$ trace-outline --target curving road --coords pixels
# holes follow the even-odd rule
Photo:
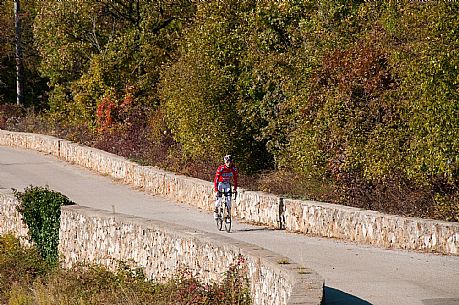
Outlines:
[[[459,256],[445,256],[395,250],[387,250],[358,245],[340,241],[305,236],[236,222],[233,226],[232,238],[254,244],[284,255],[299,263],[312,268],[325,278],[325,305],[355,305],[459,305]],[[64,162],[50,156],[31,151],[0,146],[0,189],[17,189],[21,191],[29,185],[40,186],[48,185],[51,189],[61,192],[80,205],[174,223],[179,223],[201,231],[217,232],[211,215],[206,212],[141,192],[79,167]]]

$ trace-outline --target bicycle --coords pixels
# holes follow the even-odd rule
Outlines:
[[[228,202],[227,202],[231,196],[231,192],[222,192],[223,196],[222,201],[217,211],[217,216],[216,221],[217,227],[221,232],[223,228],[223,224],[224,222],[225,231],[229,233],[231,229],[232,222],[231,217],[231,212],[229,208],[228,207]]]

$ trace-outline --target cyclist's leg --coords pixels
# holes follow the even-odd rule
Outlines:
[[[231,219],[231,206],[232,196],[230,192],[228,197],[227,195],[227,218],[230,219]]]
[[[229,213],[231,211],[231,207],[232,195],[231,187],[228,183],[228,185],[226,185],[224,189],[224,193],[226,197],[226,201],[228,210]]]
[[[222,198],[222,185],[220,182],[218,185],[218,191],[216,195],[215,205],[214,214],[214,218],[216,219],[218,215],[218,210],[221,204]]]

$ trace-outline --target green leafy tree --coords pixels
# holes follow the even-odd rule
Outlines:
[[[292,66],[300,32],[296,30],[302,15],[302,9],[307,6],[295,1],[284,1],[280,3],[269,1],[254,2],[248,1],[220,1],[199,5],[195,24],[187,32],[182,44],[180,58],[163,73],[162,89],[169,125],[177,141],[182,144],[185,155],[193,157],[209,155],[216,161],[227,152],[236,153],[240,165],[250,171],[273,168],[273,155],[281,149],[285,137],[283,131],[289,123],[279,117],[286,108],[280,109],[282,104],[287,100],[286,89],[292,82]]]
[[[459,41],[458,34],[459,22],[458,18],[459,4],[452,2],[440,2],[438,3],[427,3],[423,5],[412,5],[411,9],[416,14],[404,14],[400,20],[400,26],[404,31],[405,44],[404,49],[399,49],[394,58],[394,63],[401,78],[401,85],[400,90],[405,100],[409,100],[403,117],[408,123],[408,130],[411,136],[407,158],[409,163],[407,174],[423,183],[433,182],[437,179],[443,179],[449,183],[457,183],[459,163],[459,93],[457,89],[459,84]]]
[[[457,158],[458,153],[457,88],[457,3],[417,3],[407,2],[378,4],[366,3],[342,11],[338,18],[327,18],[324,25],[320,6],[308,23],[307,30],[320,36],[323,42],[312,39],[307,40],[319,61],[310,54],[305,57],[305,66],[312,63],[313,70],[300,84],[299,97],[289,102],[292,109],[298,109],[289,117],[297,123],[289,134],[286,152],[280,159],[280,163],[291,166],[306,176],[332,180],[335,184],[343,187],[342,192],[344,202],[350,202],[360,195],[364,197],[359,200],[371,202],[376,188],[382,192],[403,190],[395,200],[399,206],[395,210],[401,210],[404,203],[402,197],[425,188],[424,198],[419,198],[412,208],[417,209],[428,201],[428,205],[420,208],[428,215],[434,216],[429,205],[442,204],[444,211],[449,204],[448,219],[454,219],[457,203]],[[437,194],[435,202],[429,193]],[[345,37],[339,37],[336,33],[345,33]]]
[[[452,2],[439,2],[414,5],[410,5],[410,9],[414,14],[405,13],[400,16],[398,32],[394,30],[394,36],[402,36],[405,42],[394,54],[394,64],[400,77],[400,96],[406,107],[401,117],[408,123],[406,131],[410,137],[406,153],[407,166],[403,169],[407,177],[418,184],[427,186],[433,190],[435,204],[433,214],[449,220],[459,221],[459,94],[458,90],[459,82],[459,38],[458,34],[459,22],[458,18],[459,4]]]
[[[284,151],[279,151],[278,164],[282,167],[291,167],[305,176],[314,177],[323,177],[327,175],[327,164],[334,160],[344,160],[346,148],[351,141],[359,136],[358,130],[354,130],[355,125],[359,125],[365,115],[363,108],[359,118],[355,116],[356,108],[364,106],[366,102],[354,100],[354,96],[360,96],[365,99],[361,77],[372,76],[368,72],[359,67],[367,54],[363,55],[363,51],[374,52],[368,48],[361,47],[359,43],[365,43],[365,39],[357,41],[360,29],[363,25],[358,26],[360,18],[359,14],[361,7],[359,2],[336,1],[324,3],[317,1],[312,1],[309,6],[304,8],[303,16],[298,22],[298,48],[290,57],[293,62],[290,82],[287,92],[288,99],[281,105],[281,109],[287,109],[281,119],[289,126],[285,130],[287,138]],[[366,68],[370,68],[372,62],[366,61]],[[350,138],[348,132],[356,134]]]
[[[60,114],[67,122],[69,118],[77,123],[89,123],[90,128],[95,126],[95,111],[106,94],[114,94],[119,99],[127,88],[136,87],[135,100],[139,103],[154,107],[158,104],[157,89],[160,67],[172,58],[183,26],[194,14],[192,1],[178,0],[154,1],[107,1],[89,0],[77,2],[50,0],[42,3],[39,16],[36,20],[35,33],[44,60],[41,67],[42,73],[50,78],[51,91],[50,106],[51,113]]]
[[[177,141],[181,144],[185,156],[193,158],[209,156],[214,160],[219,160],[223,154],[235,153],[243,166],[249,164],[248,160],[253,159],[264,147],[258,147],[251,134],[244,130],[241,118],[237,110],[238,94],[236,90],[240,66],[239,57],[244,47],[241,38],[244,34],[244,20],[245,14],[254,5],[249,1],[218,1],[220,2],[199,3],[195,23],[186,33],[181,45],[180,57],[163,73],[161,81],[161,91],[169,127],[172,131]]]

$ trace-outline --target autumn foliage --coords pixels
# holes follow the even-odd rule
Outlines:
[[[458,19],[459,4],[454,1],[273,1],[226,0],[220,1],[170,0],[156,1],[69,1],[48,0],[28,2],[28,46],[31,51],[30,74],[41,85],[44,79],[49,86],[29,90],[29,97],[50,121],[50,133],[63,135],[67,129],[71,138],[147,163],[208,179],[224,154],[231,153],[237,156],[238,165],[245,176],[246,187],[306,198],[323,200],[398,214],[438,218],[453,221],[459,220],[459,115],[458,68],[459,64]],[[0,101],[5,104],[13,97],[12,49],[1,45],[2,83]],[[7,24],[10,0],[1,5],[1,24]],[[5,43],[11,43],[11,27],[5,36]]]

